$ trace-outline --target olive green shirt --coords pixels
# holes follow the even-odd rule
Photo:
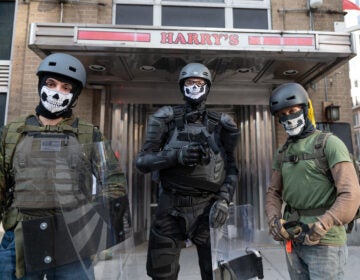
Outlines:
[[[287,162],[280,163],[276,157],[273,163],[273,169],[282,172],[283,188],[282,197],[284,202],[295,209],[313,209],[322,208],[329,209],[336,199],[336,189],[334,184],[330,181],[328,177],[321,172],[318,167],[315,159],[299,160],[297,163]],[[324,151],[330,168],[340,162],[350,162],[352,161],[346,146],[338,137],[331,135],[326,142]],[[286,152],[285,156],[305,154],[313,154],[316,137],[319,132],[315,133],[294,143],[290,143]],[[346,240],[346,234],[344,226],[333,226],[321,240],[320,244],[331,244],[338,245],[345,244]],[[316,216],[300,216],[299,221],[306,223],[311,223],[317,221]],[[287,214],[285,212],[285,219]]]

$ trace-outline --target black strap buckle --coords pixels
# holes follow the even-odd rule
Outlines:
[[[299,159],[299,156],[297,155],[293,155],[289,156],[289,161],[295,164],[298,163]]]

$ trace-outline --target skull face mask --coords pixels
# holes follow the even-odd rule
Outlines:
[[[49,89],[48,87],[44,86],[41,89],[40,95],[41,99],[41,102],[45,109],[52,113],[56,113],[62,111],[64,111],[71,103],[72,99],[74,95],[75,94],[71,93],[64,94],[58,91]]]
[[[204,86],[199,86],[195,84],[194,85],[188,86],[184,86],[184,94],[186,99],[193,101],[200,101],[204,99],[201,97],[205,97],[207,93],[207,84],[203,85]]]
[[[285,116],[280,117],[279,120],[286,132],[289,136],[295,136],[300,134],[303,130],[305,126],[305,121],[304,114],[303,110],[301,110],[297,112],[296,113]]]

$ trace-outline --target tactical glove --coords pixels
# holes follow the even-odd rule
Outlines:
[[[286,220],[282,219],[277,216],[274,216],[269,222],[269,232],[273,237],[274,240],[278,241],[282,241],[290,239],[290,236],[286,229],[284,227],[285,222],[286,224]]]
[[[229,206],[227,201],[223,199],[218,199],[220,200],[215,201],[210,211],[209,218],[210,222],[210,226],[213,228],[217,228],[222,226],[226,221],[228,217],[229,213]]]
[[[309,230],[308,231],[304,236],[304,240],[303,240],[302,244],[306,245],[311,246],[319,244],[319,243],[321,239],[327,232],[320,222],[316,222],[307,225]]]
[[[178,162],[183,165],[188,166],[194,166],[200,163],[201,159],[201,149],[199,144],[192,144],[184,146],[179,150],[178,155]]]
[[[132,224],[130,220],[126,220],[130,218],[128,195],[125,195],[118,198],[113,198],[109,197],[101,196],[97,198],[97,202],[101,204],[99,209],[104,208],[105,212],[101,211],[104,219],[108,221],[108,225],[112,228],[114,238],[117,243],[123,241],[125,238],[125,220],[128,225]]]

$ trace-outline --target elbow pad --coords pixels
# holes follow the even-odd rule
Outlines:
[[[228,175],[225,180],[224,183],[220,189],[217,195],[224,199],[229,203],[232,201],[234,193],[238,186],[238,179],[236,175]]]
[[[169,168],[176,165],[178,162],[177,154],[177,150],[173,149],[174,150],[166,150],[155,153],[152,152],[148,153],[142,153],[137,157],[136,162],[136,166],[138,170],[144,173],[146,173],[167,168]]]
[[[221,140],[226,151],[234,151],[239,139],[240,133],[235,122],[234,121],[228,114],[222,114],[220,122],[221,122],[222,127],[221,136]]]

